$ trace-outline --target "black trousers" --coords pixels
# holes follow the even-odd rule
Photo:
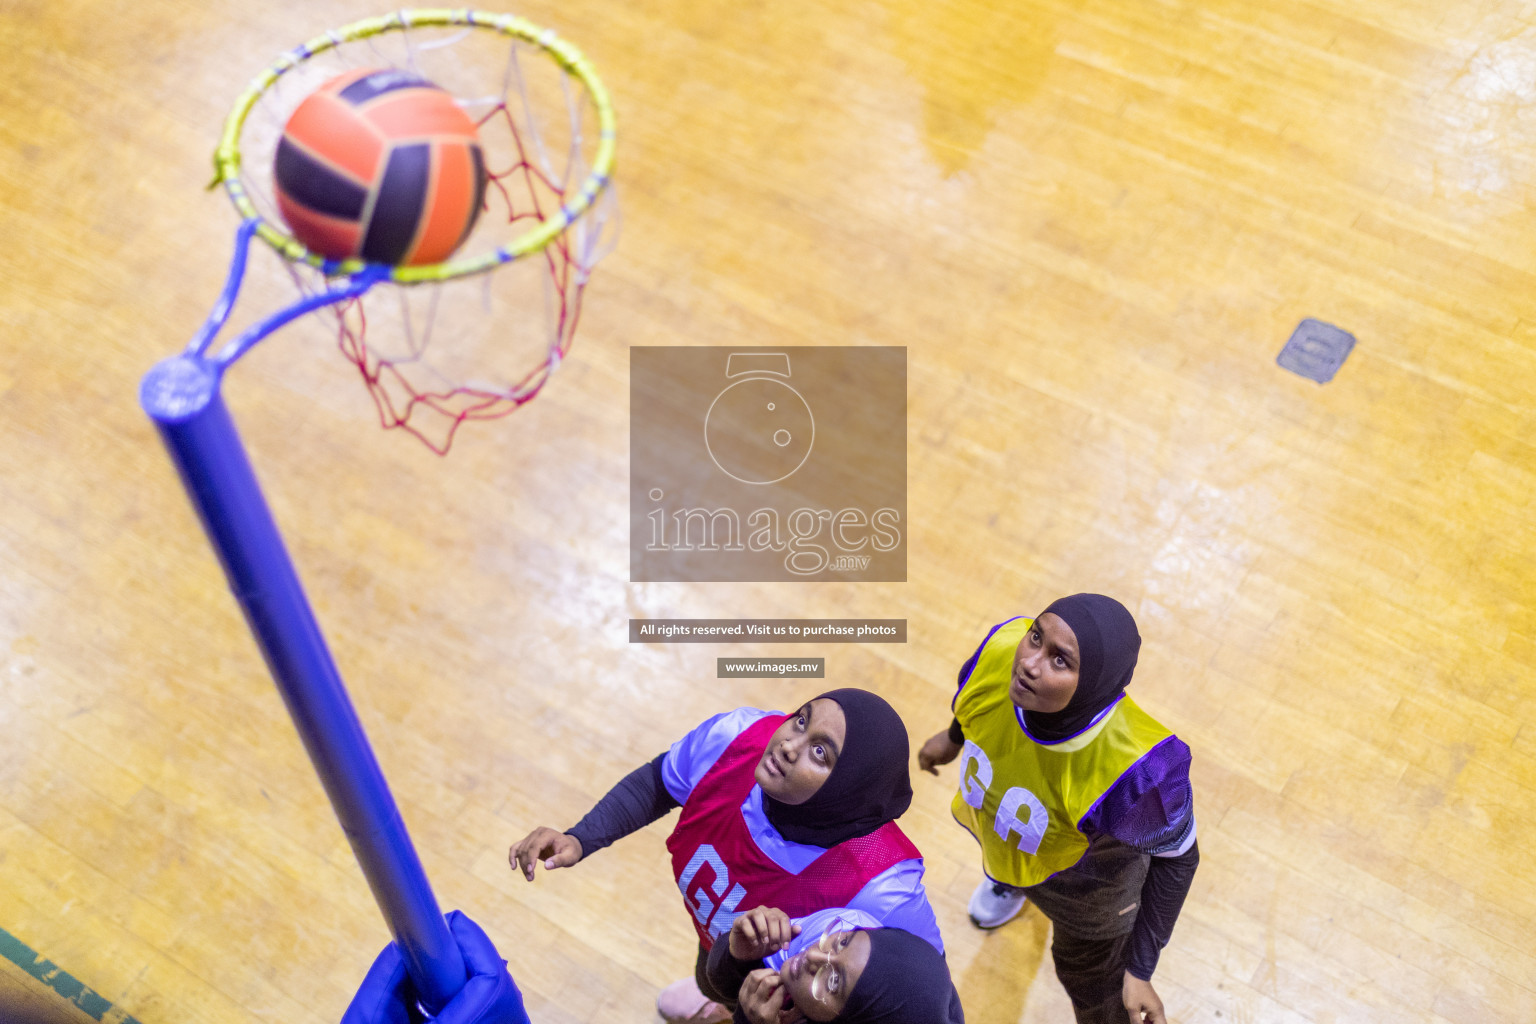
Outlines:
[[[1056,973],[1071,999],[1077,1024],[1129,1024],[1129,1015],[1124,1007],[1122,991],[1131,938],[1129,934],[1102,940],[1079,939],[1063,933],[1060,928],[1053,928],[1051,951]]]

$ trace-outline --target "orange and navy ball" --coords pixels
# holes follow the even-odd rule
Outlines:
[[[470,233],[481,209],[488,176],[474,123],[445,90],[412,73],[393,69],[362,69],[334,77],[302,101],[287,122],[276,153],[274,173],[277,205],[295,237],[312,251],[331,259],[359,258],[376,263],[416,265],[445,261]]]

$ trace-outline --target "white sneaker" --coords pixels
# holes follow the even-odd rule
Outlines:
[[[690,977],[673,983],[662,990],[657,1001],[657,1012],[667,1024],[722,1024],[732,1018],[732,1012],[722,1005],[711,1001],[700,992],[694,978]]]
[[[982,929],[991,929],[1001,926],[1019,914],[1027,901],[1026,894],[1021,890],[985,878],[973,893],[968,905],[968,913],[973,924]]]

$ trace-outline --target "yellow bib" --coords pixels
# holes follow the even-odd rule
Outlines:
[[[1067,740],[1049,745],[1036,742],[1025,731],[1009,693],[1013,662],[1018,643],[1032,626],[1034,620],[1020,617],[999,627],[985,644],[969,677],[955,700],[954,710],[967,739],[960,760],[960,787],[951,804],[954,817],[980,841],[985,873],[993,879],[1014,886],[1032,886],[1079,862],[1090,842],[1077,826],[1118,779],[1171,733],[1124,696],[1097,724]]]

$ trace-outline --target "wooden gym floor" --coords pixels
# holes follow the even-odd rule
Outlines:
[[[574,355],[540,399],[506,422],[468,429],[446,461],[375,426],[372,404],[321,328],[304,323],[270,340],[230,379],[229,399],[442,902],[482,921],[510,962],[538,1024],[651,1020],[654,991],[691,968],[693,947],[655,827],[571,870],[525,884],[506,869],[506,846],[535,824],[570,825],[612,782],[711,712],[744,704],[791,707],[823,685],[716,680],[717,655],[784,650],[626,644],[629,617],[829,615],[907,618],[908,644],[790,650],[827,657],[827,686],[866,685],[893,700],[917,741],[945,725],[954,670],[991,623],[1077,589],[1115,593],[1136,612],[1146,641],[1134,695],[1192,745],[1203,866],[1154,982],[1177,1022],[1530,1022],[1536,1010],[1536,573],[1536,7],[1494,0],[1040,0],[794,4],[532,0],[518,12],[555,28],[590,54],[618,103],[624,236],[595,279]],[[138,377],[197,328],[222,283],[235,219],[222,196],[202,191],[223,111],[269,57],[318,31],[380,10],[359,0],[121,4],[17,0],[0,8],[0,277],[6,357],[0,379],[0,926],[144,1024],[334,1024],[386,933],[205,541],[135,398]],[[641,585],[627,582],[627,370],[630,345],[907,345],[909,354],[909,579],[905,584]],[[953,774],[919,777],[909,816],[971,1023],[1068,1020],[1036,914],[985,937],[964,920],[978,857],[947,811]],[[1339,324],[1360,341],[1335,381],[1321,387],[1276,367],[1275,353],[1304,316]]]

